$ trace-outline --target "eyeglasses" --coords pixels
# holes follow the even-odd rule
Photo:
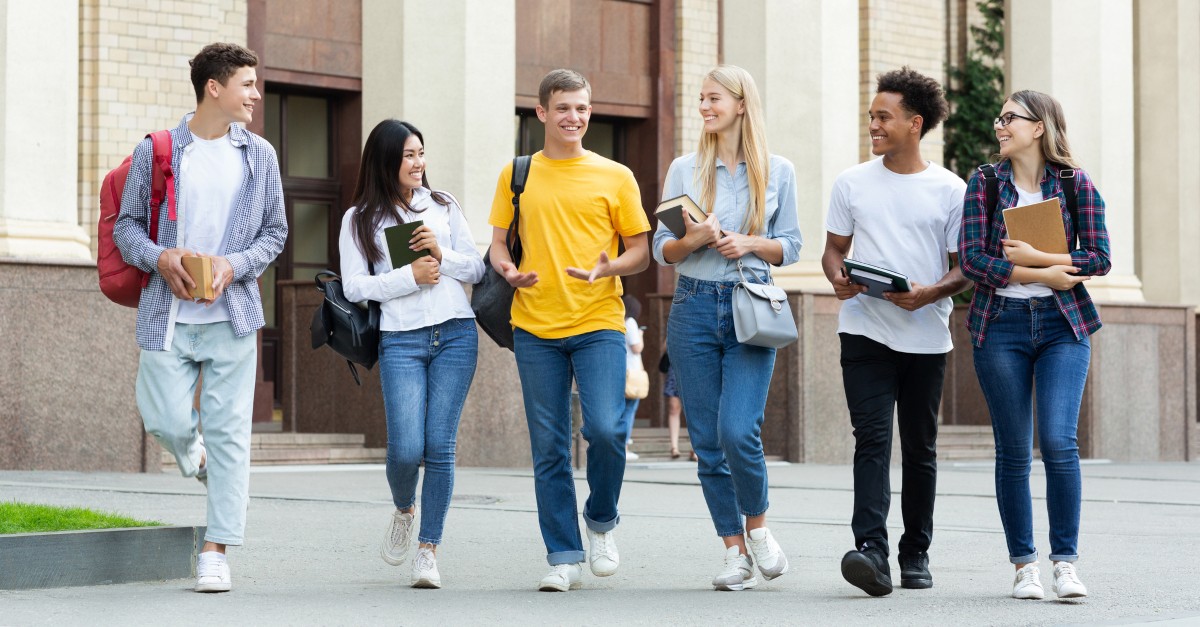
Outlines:
[[[1038,119],[1021,115],[1014,112],[1009,112],[994,119],[993,124],[1002,127],[1006,127],[1013,122],[1014,119],[1021,119],[1035,122],[1040,121]]]

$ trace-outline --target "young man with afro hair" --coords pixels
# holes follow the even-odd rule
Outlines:
[[[957,267],[957,243],[966,184],[957,175],[921,157],[920,140],[946,117],[949,110],[939,83],[906,67],[879,75],[876,94],[870,106],[868,127],[873,155],[882,157],[851,167],[836,178],[831,197],[822,267],[842,304],[839,320],[843,380],[855,439],[853,532],[855,548],[844,556],[841,569],[847,581],[876,597],[892,592],[886,522],[890,505],[890,464],[893,416],[897,415],[903,460],[902,510],[905,530],[897,547],[903,588],[932,588],[927,551],[931,541],[936,479],[936,432],[946,359],[952,345],[948,322],[952,307],[951,297],[970,285]],[[882,299],[866,295],[867,288],[852,281],[842,261],[852,254],[853,259],[908,275],[911,292],[885,292]]]

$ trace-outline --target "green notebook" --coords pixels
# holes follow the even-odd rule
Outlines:
[[[407,223],[384,228],[385,239],[387,243],[393,268],[400,268],[411,263],[420,257],[431,255],[430,250],[412,251],[408,240],[412,239],[414,230],[423,225],[423,221],[418,220]]]

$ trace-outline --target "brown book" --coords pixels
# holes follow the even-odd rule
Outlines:
[[[1064,254],[1069,253],[1059,199],[1056,197],[1045,201],[1020,207],[1016,207],[1002,210],[1007,232],[1007,239],[1023,241],[1039,251],[1052,254]]]
[[[191,291],[191,296],[195,299],[212,300],[215,295],[213,288],[213,266],[211,258],[196,256],[183,256],[180,263],[196,285]]]

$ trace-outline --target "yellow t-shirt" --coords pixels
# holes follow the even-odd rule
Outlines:
[[[604,277],[590,284],[566,275],[566,267],[589,269],[595,266],[602,250],[607,252],[611,260],[617,257],[620,236],[633,236],[650,231],[649,223],[642,206],[639,188],[631,171],[625,166],[589,151],[582,157],[558,160],[548,159],[540,151],[533,156],[526,185],[520,199],[520,221],[518,229],[523,250],[520,272],[537,271],[539,280],[534,286],[517,290],[511,313],[512,325],[543,339],[557,339],[605,329],[624,332],[624,308],[620,298],[622,292],[619,277]],[[489,220],[492,226],[507,229],[511,223],[513,210],[510,186],[512,166],[509,162],[500,174]]]

